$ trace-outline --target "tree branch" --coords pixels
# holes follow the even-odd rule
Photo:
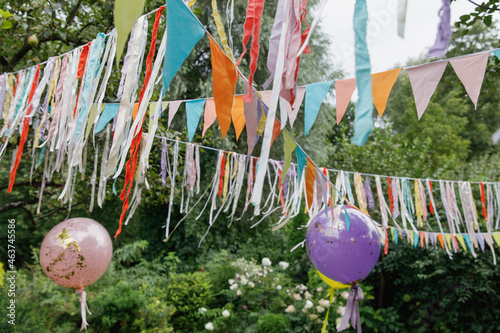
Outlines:
[[[67,18],[66,21],[65,27],[67,28],[73,21],[76,16],[77,13],[82,2],[82,0],[79,0],[73,9],[72,9]]]
[[[60,207],[52,211],[40,216],[35,219],[35,223],[45,218],[55,214],[58,212],[63,211],[68,209],[67,205],[62,207]],[[89,198],[85,198],[85,199],[79,202],[74,205],[72,205],[72,207],[76,207],[84,203],[89,201]]]
[[[37,199],[33,199],[31,200],[19,202],[13,202],[6,204],[1,207],[0,208],[0,213],[2,213],[18,208],[24,208],[25,205],[32,204],[38,202],[38,200]]]
[[[40,182],[21,182],[19,183],[15,183],[15,187],[26,186],[41,187],[42,183]],[[52,182],[49,182],[44,185],[46,186],[59,187],[63,187],[66,185]],[[9,185],[8,184],[6,185],[0,185],[0,190],[2,190],[8,188]]]

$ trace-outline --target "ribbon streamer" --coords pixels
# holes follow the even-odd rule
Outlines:
[[[357,328],[357,332],[360,333],[362,332],[361,326],[361,322],[359,310],[359,303],[357,302],[364,300],[364,296],[360,286],[357,284],[351,288],[347,301],[345,312],[343,318],[342,316],[342,321],[338,330],[339,332],[345,330],[350,319],[350,323],[353,328]]]
[[[80,298],[79,301],[81,304],[81,313],[82,321],[81,330],[85,329],[86,332],[89,325],[86,319],[86,315],[88,311],[89,316],[91,313],[88,308],[86,300],[86,293],[83,288],[75,291],[76,294],[80,294]]]

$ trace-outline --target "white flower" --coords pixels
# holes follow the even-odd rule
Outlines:
[[[307,290],[304,295],[305,297],[305,299],[312,299],[312,294],[310,294]]]
[[[231,286],[232,285],[235,283],[235,280],[233,279],[229,279],[228,282]]]
[[[313,307],[313,302],[309,300],[307,300],[305,305],[304,307],[305,309],[309,309]]]
[[[294,294],[294,298],[297,302],[298,301],[302,300],[302,296],[301,298],[300,294]]]
[[[318,313],[321,313],[325,311],[325,308],[321,306],[317,306],[316,309]]]
[[[247,272],[244,274],[248,277],[250,277],[250,274]]]
[[[313,320],[313,321],[319,317],[315,314],[310,314],[309,318],[311,319],[309,320]]]
[[[346,300],[347,300],[349,296],[349,292],[345,291],[343,293],[342,291],[341,297],[345,299]]]
[[[342,319],[344,318],[340,317],[336,319],[336,326],[337,330],[339,329],[342,322]]]
[[[206,330],[212,331],[214,330],[214,326],[212,322],[210,322],[206,324],[205,327]]]
[[[286,313],[291,313],[295,312],[295,309],[293,305],[289,305],[285,310]]]
[[[282,290],[282,286],[280,285],[279,284],[276,288],[278,289],[276,290]]]
[[[323,307],[328,308],[330,304],[331,303],[327,300],[322,299],[317,303]]]
[[[259,278],[260,277],[264,275],[262,273],[258,273]]]
[[[344,315],[345,311],[345,307],[341,306],[340,305],[337,309],[337,313],[342,316]]]
[[[272,264],[270,259],[268,258],[263,258],[262,261],[262,265],[265,266],[271,266],[271,264]]]
[[[203,314],[207,312],[208,310],[204,307],[202,307],[198,309],[198,312],[201,314]]]
[[[302,284],[299,286],[300,290],[304,291],[308,289],[307,286],[306,286]]]
[[[246,277],[242,276],[244,277],[241,277],[241,281],[240,281],[242,285],[247,285],[248,283],[248,279],[247,281]]]
[[[242,291],[238,289],[236,293],[237,296],[240,296],[244,293]]]
[[[235,283],[231,285],[230,288],[232,290],[236,290],[238,288],[238,284]]]
[[[250,281],[249,283],[248,281],[248,286],[252,288],[256,287],[255,286],[254,282]]]
[[[229,317],[230,316],[230,312],[228,310],[224,310],[222,313],[223,316],[225,317]]]
[[[282,269],[285,270],[289,267],[289,263],[285,262],[286,261],[283,261],[279,262],[279,267],[280,265]]]
[[[319,287],[315,290],[319,293],[323,291],[323,288],[321,287]]]
[[[306,308],[303,308],[302,311],[303,313],[307,313],[308,312]]]

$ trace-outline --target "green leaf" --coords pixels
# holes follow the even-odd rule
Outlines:
[[[490,15],[484,17],[484,22],[487,27],[490,27],[492,23],[492,16]]]
[[[192,10],[193,14],[197,15],[201,15],[202,14],[202,10],[199,8],[195,8]]]
[[[470,19],[470,15],[466,14],[468,15],[464,15],[460,16],[460,20],[463,22],[465,22],[469,20]]]
[[[145,0],[116,0],[114,8],[114,23],[117,29],[116,61],[118,65],[120,59],[129,34],[133,27],[133,26],[142,13],[143,12]]]
[[[12,23],[9,21],[3,21],[2,26],[1,24],[1,29],[10,29],[12,27]]]

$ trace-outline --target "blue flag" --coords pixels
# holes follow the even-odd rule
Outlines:
[[[305,111],[304,115],[305,119],[304,123],[305,129],[305,135],[307,135],[309,131],[312,127],[317,117],[320,108],[324,99],[329,91],[331,85],[334,81],[327,81],[306,85],[305,106]]]
[[[163,94],[167,90],[173,78],[176,74],[199,40],[204,36],[205,32],[204,28],[194,15],[181,0],[167,0],[167,35],[166,50],[163,68]]]
[[[204,108],[206,100],[204,98],[199,100],[192,100],[186,101],[186,109],[187,127],[188,131],[189,141],[192,141],[193,138],[199,123],[200,118]]]

